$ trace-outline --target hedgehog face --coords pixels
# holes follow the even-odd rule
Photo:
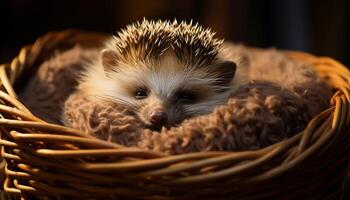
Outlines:
[[[168,51],[156,60],[143,61],[115,66],[107,66],[105,69],[106,75],[110,80],[110,85],[114,88],[111,94],[115,94],[115,100],[122,99],[121,103],[128,102],[136,113],[146,126],[152,129],[158,129],[163,126],[171,126],[179,123],[185,119],[194,116],[210,113],[216,105],[223,104],[226,100],[228,96],[228,83],[232,80],[235,70],[233,62],[209,67],[201,67],[185,65],[178,59],[173,51]]]

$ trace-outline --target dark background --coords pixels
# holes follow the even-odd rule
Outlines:
[[[317,55],[334,57],[350,67],[350,41],[349,37],[350,33],[349,26],[350,21],[349,10],[350,6],[347,0],[324,1],[320,0],[223,0],[135,0],[122,1],[102,0],[51,1],[26,0],[0,0],[0,23],[1,27],[0,48],[0,63],[9,61],[15,56],[23,45],[33,43],[36,38],[50,31],[62,30],[70,28],[75,28],[112,33],[130,23],[145,17],[149,19],[164,19],[193,20],[211,28],[218,33],[219,37],[252,46],[299,50],[313,53]]]

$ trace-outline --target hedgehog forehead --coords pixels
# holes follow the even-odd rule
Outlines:
[[[203,87],[206,86],[210,87],[212,77],[207,73],[205,69],[185,66],[180,62],[178,62],[178,59],[171,54],[167,53],[155,64],[151,67],[146,67],[147,64],[143,63],[138,65],[129,66],[125,66],[121,68],[118,72],[112,72],[111,76],[114,80],[118,81],[118,85],[122,85],[130,90],[140,87],[144,87],[149,89],[155,94],[163,99],[167,99],[175,92],[180,89],[188,89],[194,86],[198,87],[199,86]]]
[[[136,62],[139,60],[158,59],[163,53],[169,49],[172,49],[179,60],[188,65],[199,65],[208,64],[214,61],[220,49],[220,47],[223,41],[213,38],[215,34],[209,29],[205,29],[197,24],[188,23],[182,22],[179,25],[175,20],[172,24],[168,21],[150,21],[144,20],[128,26],[117,34],[114,41],[114,47],[117,53],[117,57],[116,60],[122,62]]]

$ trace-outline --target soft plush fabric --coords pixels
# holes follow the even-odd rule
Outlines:
[[[227,104],[217,107],[211,114],[186,120],[177,126],[168,130],[164,128],[159,132],[149,130],[145,128],[140,120],[128,109],[114,103],[105,101],[73,91],[77,84],[76,77],[87,59],[99,55],[99,51],[82,49],[78,46],[65,52],[60,52],[42,64],[30,82],[23,90],[20,95],[22,102],[38,116],[50,122],[61,123],[62,115],[66,124],[102,139],[122,144],[126,146],[134,146],[144,149],[148,149],[173,154],[202,151],[224,150],[229,151],[253,149],[261,148],[282,140],[302,130],[310,119],[323,110],[327,108],[331,94],[331,90],[313,71],[307,63],[290,59],[281,52],[273,49],[266,50],[250,49],[240,45],[235,45],[227,43],[226,47],[231,49],[232,56],[238,56],[244,65],[250,69],[250,83],[243,86],[228,100]]]
[[[20,100],[27,106],[34,115],[38,116],[48,122],[59,124],[62,124],[62,110],[64,102],[73,91],[77,83],[77,78],[82,69],[83,69],[84,63],[88,62],[89,58],[97,55],[99,51],[95,49],[82,49],[79,45],[73,48],[63,52],[59,51],[54,52],[53,55],[39,66],[37,72],[33,75],[28,84],[25,84],[23,88],[19,88],[18,91]],[[28,77],[28,74],[24,75]]]

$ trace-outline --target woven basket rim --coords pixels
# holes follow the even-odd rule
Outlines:
[[[9,162],[23,162],[30,159],[43,165],[63,169],[80,169],[91,177],[93,173],[100,173],[115,172],[128,174],[137,181],[144,181],[149,177],[173,177],[166,181],[161,181],[158,186],[167,189],[177,187],[185,187],[191,185],[201,185],[205,182],[211,183],[220,180],[225,180],[229,184],[237,184],[238,179],[242,185],[255,184],[271,180],[293,170],[300,164],[316,157],[327,153],[324,149],[331,149],[342,140],[348,139],[345,132],[350,123],[350,97],[349,88],[350,72],[345,66],[333,59],[326,57],[318,57],[306,53],[294,51],[284,51],[291,59],[301,59],[311,63],[319,74],[328,78],[328,83],[337,90],[331,100],[331,107],[321,113],[312,119],[304,130],[292,137],[270,146],[256,150],[237,152],[200,152],[177,155],[169,155],[149,150],[144,150],[133,147],[126,147],[97,139],[80,131],[59,125],[49,124],[36,117],[24,106],[18,101],[13,85],[24,70],[34,64],[42,52],[51,51],[56,48],[64,41],[65,45],[72,45],[77,43],[87,47],[98,45],[94,40],[102,41],[107,35],[76,30],[67,30],[60,32],[52,32],[40,38],[32,45],[28,45],[22,48],[18,56],[13,59],[11,63],[0,65],[0,83],[3,89],[0,93],[0,98],[2,102],[0,106],[0,114],[7,117],[0,118],[0,127],[3,133],[0,140],[2,157],[6,160],[5,171],[7,177],[5,183],[5,191],[10,194],[21,195],[26,192],[36,194],[51,192],[68,195],[78,195],[78,193],[68,190],[58,190],[49,186],[45,189],[37,182],[30,182],[26,185],[21,185],[14,177],[18,177]],[[86,157],[88,155],[93,157],[118,156],[124,162],[78,164],[67,167],[62,164],[46,162],[43,158],[49,158],[53,156],[57,159],[76,158]],[[26,142],[40,142],[45,143],[55,143],[65,141],[82,146],[87,149],[72,149],[68,146],[59,146],[64,150],[44,149],[37,149],[22,145]],[[254,176],[247,176],[246,172],[255,171],[258,167],[274,161],[277,157],[283,157],[282,161],[274,167]],[[33,174],[33,169],[38,166],[27,164],[17,165],[17,169],[28,174]],[[134,189],[133,192],[138,191],[140,195],[163,194],[162,192],[146,191]],[[125,191],[118,191],[117,194],[133,197],[136,195]],[[343,154],[349,154],[350,148],[342,147]],[[213,167],[211,174],[204,171],[206,167]],[[227,181],[228,177],[239,177],[235,180]],[[184,195],[184,199],[194,197]],[[202,194],[195,192],[194,196]],[[28,134],[27,130],[34,130]],[[182,175],[187,172],[191,175]],[[227,162],[232,165],[227,167]],[[236,167],[231,163],[237,163]],[[84,177],[81,173],[78,177]],[[151,182],[154,184],[160,181]],[[100,191],[100,188],[93,188]],[[28,152],[23,151],[28,148]],[[97,194],[102,195],[102,191]],[[198,172],[199,168],[202,172]]]

